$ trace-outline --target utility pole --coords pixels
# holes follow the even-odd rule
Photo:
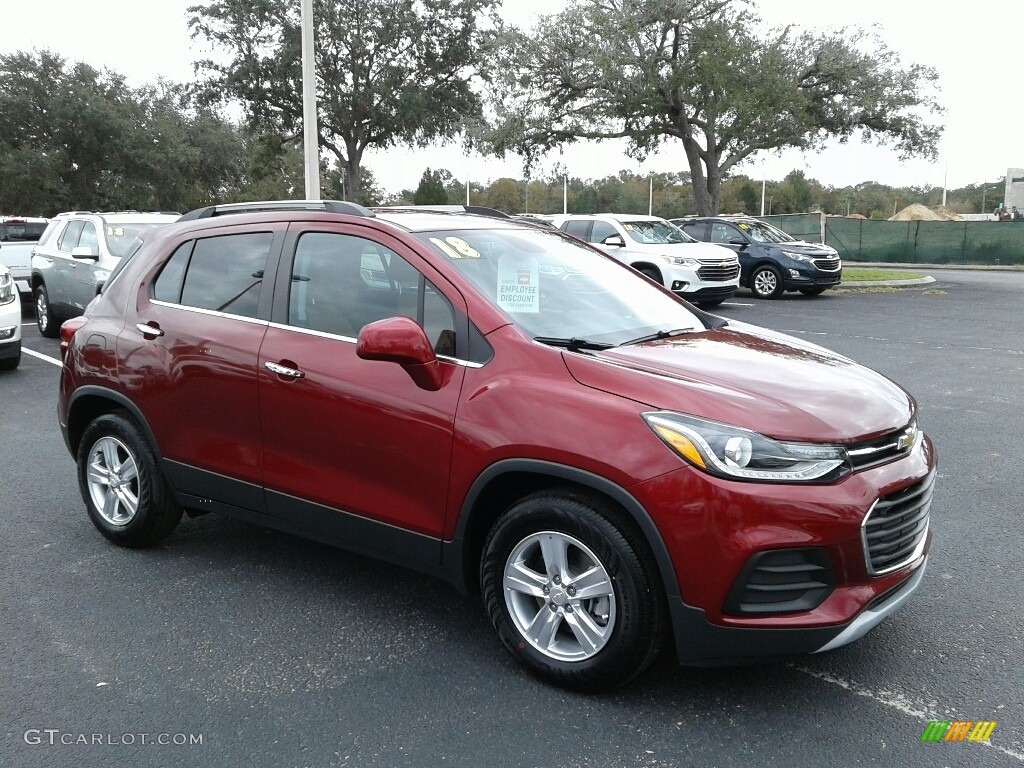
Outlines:
[[[760,216],[764,218],[765,212],[765,203],[766,181],[766,177],[765,162],[766,161],[762,160],[762,190],[760,212]]]
[[[567,175],[563,177],[563,214],[567,214]]]
[[[316,83],[314,35],[313,0],[302,0],[301,13],[302,37],[303,123],[305,171],[305,196],[307,200],[320,200],[319,152],[316,92]]]
[[[649,201],[649,207],[648,216],[653,215],[653,177],[654,175],[652,171],[650,178]]]

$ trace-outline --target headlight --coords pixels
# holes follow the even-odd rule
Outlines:
[[[731,479],[786,483],[831,482],[848,473],[850,465],[845,449],[841,447],[806,443],[780,442],[746,429],[675,413],[662,411],[645,413],[643,417],[652,430],[672,449],[692,465],[710,474]]]
[[[698,262],[694,259],[684,257],[662,256],[661,258],[667,263],[679,266],[691,267],[695,268],[699,266]]]
[[[6,274],[0,277],[0,305],[5,305],[11,303],[16,299],[17,295],[13,278],[10,274]]]
[[[786,251],[782,251],[782,254],[794,260],[804,262],[813,262],[813,257],[803,254],[794,252]]]

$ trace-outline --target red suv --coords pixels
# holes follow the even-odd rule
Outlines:
[[[173,532],[183,513],[219,512],[409,566],[480,593],[500,639],[515,658],[544,679],[583,691],[612,687],[636,676],[670,640],[681,663],[699,665],[834,649],[858,638],[905,603],[922,579],[930,541],[929,515],[936,461],[931,441],[917,428],[915,400],[895,383],[830,351],[774,332],[703,313],[636,272],[565,234],[513,221],[463,213],[366,209],[337,201],[211,206],[146,234],[143,245],[122,260],[84,316],[63,324],[59,419],[91,521],[112,542],[133,547],[153,544]]]

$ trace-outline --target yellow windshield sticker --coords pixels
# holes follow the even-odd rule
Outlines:
[[[749,225],[744,223],[739,223],[738,226],[742,229],[744,230],[749,229]]]
[[[454,236],[450,236],[445,239],[446,243],[457,251],[464,258],[472,258],[476,259],[481,258],[480,252],[474,249],[469,243],[462,239]]]
[[[108,226],[106,231],[107,236],[115,237],[119,237],[124,236],[124,231],[123,227]]]
[[[450,259],[460,259],[464,258],[444,241],[438,238],[430,238],[430,241],[436,246]]]
[[[626,230],[629,231],[633,231],[634,228],[632,224],[626,224],[623,225]]]

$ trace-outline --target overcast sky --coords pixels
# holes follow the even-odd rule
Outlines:
[[[932,65],[939,71],[945,129],[940,158],[935,164],[918,160],[901,163],[895,152],[855,142],[846,146],[830,145],[824,152],[804,155],[793,151],[749,163],[741,169],[754,178],[780,179],[795,167],[826,185],[843,186],[871,180],[895,186],[912,185],[942,186],[945,173],[951,188],[998,179],[1011,167],[1024,166],[1024,109],[1021,105],[1024,71],[1018,39],[1024,26],[1024,4],[1017,0],[988,4],[909,3],[898,0],[862,0],[846,3],[799,0],[761,0],[756,9],[768,24],[810,27],[877,26],[879,34],[904,61]],[[190,80],[200,44],[189,39],[185,11],[195,0],[34,0],[5,3],[0,30],[0,53],[45,46],[69,58],[120,71],[137,85],[161,76],[180,81]],[[521,164],[515,157],[503,162],[475,156],[467,158],[455,145],[424,150],[392,150],[387,153],[368,153],[364,160],[389,192],[414,187],[425,167],[447,167],[455,176],[484,182],[504,175],[521,176]],[[567,165],[571,174],[585,178],[601,177],[625,168],[641,172],[687,170],[680,143],[675,142],[641,164],[624,155],[622,144],[607,142],[601,145],[576,145],[548,158],[535,175],[540,175],[557,160]],[[539,13],[558,11],[565,0],[504,0],[505,18],[527,27]]]

